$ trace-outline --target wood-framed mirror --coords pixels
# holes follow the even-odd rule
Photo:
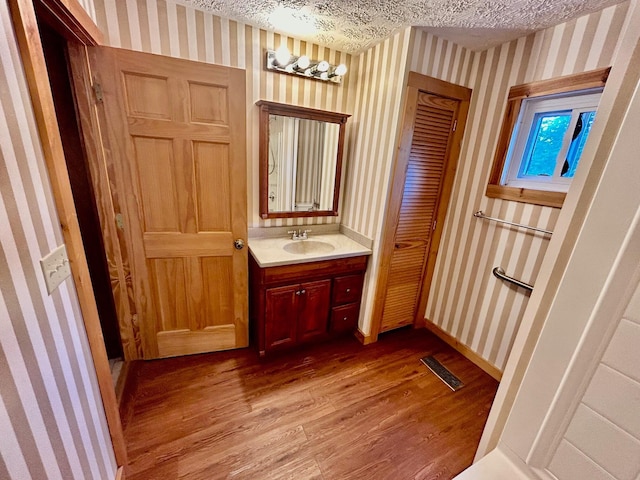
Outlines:
[[[345,124],[350,115],[259,100],[256,104],[260,110],[259,146],[260,178],[260,214],[263,219],[304,217],[337,216],[345,133]]]

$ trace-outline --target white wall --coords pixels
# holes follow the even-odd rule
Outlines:
[[[619,479],[635,480],[640,470],[640,385],[640,292],[640,283],[632,300],[628,305],[597,367],[557,449],[553,454],[548,468],[560,480],[578,480],[586,478]]]

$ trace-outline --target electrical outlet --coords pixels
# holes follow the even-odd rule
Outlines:
[[[43,272],[44,278],[48,293],[51,294],[66,278],[70,276],[70,267],[65,245],[62,244],[40,260],[41,266]]]

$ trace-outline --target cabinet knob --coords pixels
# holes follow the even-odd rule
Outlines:
[[[301,291],[302,294],[305,294],[306,292],[305,288],[304,290],[303,288]]]
[[[350,293],[350,288],[347,288],[346,291],[346,293]]]
[[[301,291],[299,290],[294,293],[299,296],[301,293]]]
[[[343,321],[347,321],[348,317],[345,316],[343,319]]]

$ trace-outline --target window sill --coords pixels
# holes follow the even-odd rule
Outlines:
[[[509,187],[493,184],[488,184],[486,192],[487,197],[533,204],[557,208],[561,208],[567,193],[561,192],[557,192],[519,188]]]

